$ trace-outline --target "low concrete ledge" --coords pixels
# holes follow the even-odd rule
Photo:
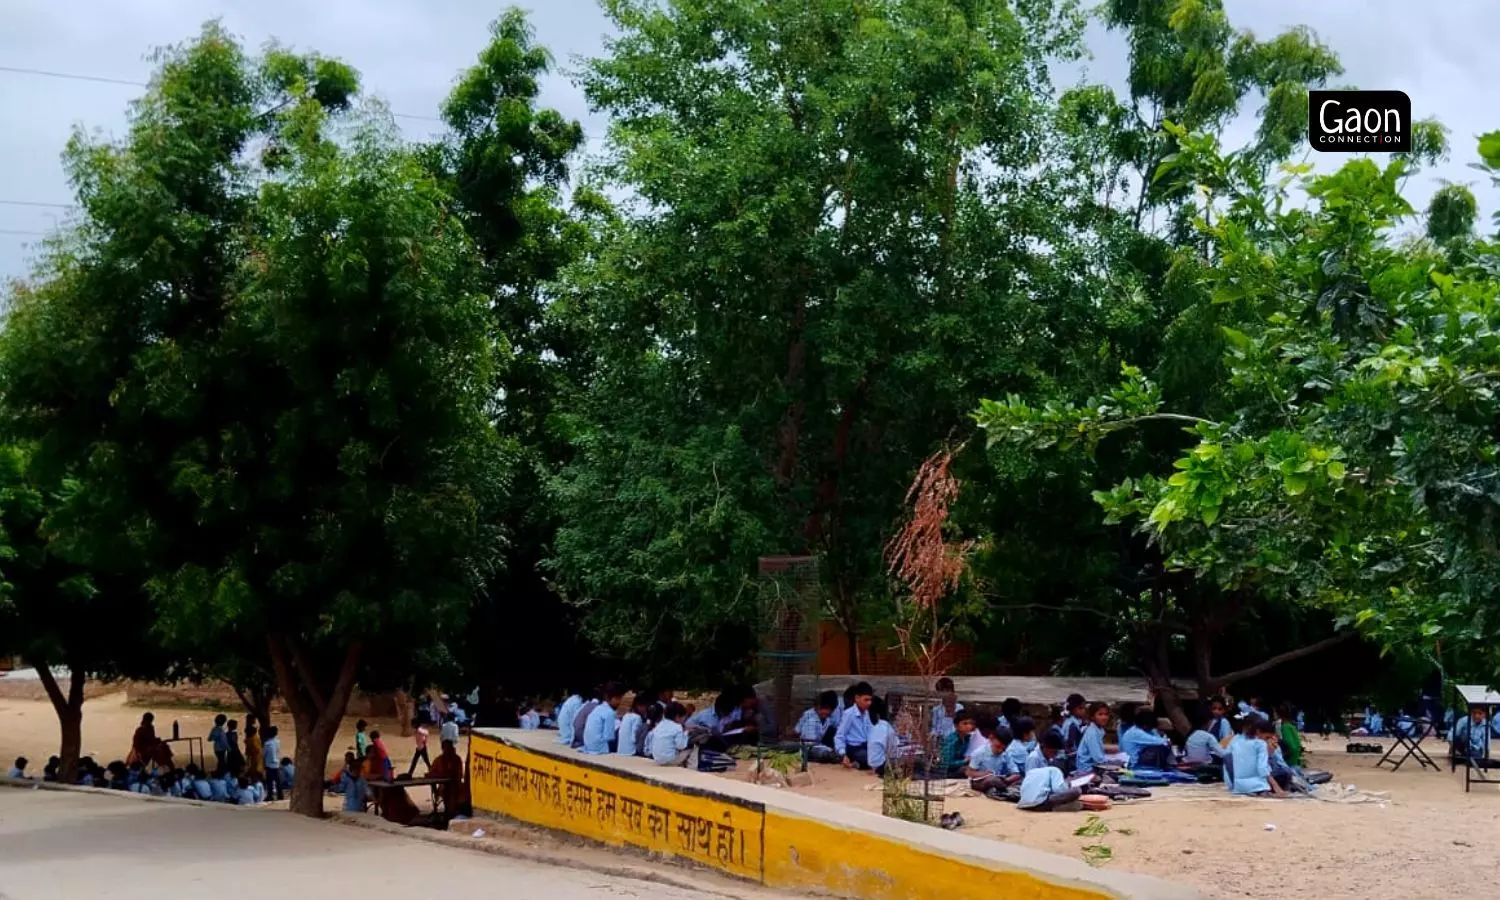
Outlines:
[[[658,767],[643,759],[585,755],[557,744],[555,732],[476,728],[470,743],[470,778],[475,808],[616,847],[631,847],[723,872],[768,886],[863,900],[958,900],[1126,898],[1185,900],[1201,897],[1195,891],[1147,877],[1095,869],[1079,861],[1014,845],[898,820],[831,802],[679,768]]]

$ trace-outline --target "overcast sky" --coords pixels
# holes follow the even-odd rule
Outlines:
[[[145,51],[192,36],[204,20],[217,17],[254,48],[272,36],[294,46],[345,59],[361,71],[366,89],[386,100],[394,112],[432,117],[458,70],[470,64],[486,40],[488,23],[509,4],[463,0],[49,0],[4,0],[0,44],[0,67],[24,68],[141,82],[150,75]],[[1441,178],[1474,184],[1485,217],[1500,204],[1483,175],[1464,166],[1473,159],[1473,135],[1500,127],[1500,102],[1491,100],[1492,66],[1484,64],[1500,37],[1496,0],[1442,0],[1417,6],[1397,0],[1227,0],[1232,22],[1265,38],[1293,24],[1308,24],[1342,56],[1348,83],[1364,88],[1401,89],[1411,96],[1415,117],[1436,116],[1452,130],[1454,160],[1410,186],[1412,199],[1422,205]],[[122,135],[127,102],[141,90],[128,85],[62,79],[0,71],[0,278],[24,273],[29,244],[67,212],[60,208],[12,205],[2,201],[66,204],[71,198],[57,158],[74,124]],[[597,54],[608,26],[593,0],[524,0],[540,39],[565,67],[573,56]],[[603,120],[590,114],[579,90],[561,73],[546,81],[542,101],[581,121],[593,136],[603,132]],[[1126,54],[1119,38],[1094,29],[1089,77],[1123,87]],[[408,117],[399,121],[410,136],[421,137],[437,125]]]

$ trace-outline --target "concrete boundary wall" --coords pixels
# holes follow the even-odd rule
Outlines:
[[[617,847],[627,847],[715,870],[771,887],[863,900],[995,900],[1091,900],[1095,898],[1143,898],[1183,900],[1200,897],[1195,891],[1149,878],[1091,868],[1080,861],[1000,842],[897,820],[827,801],[683,769],[652,766],[649,760],[612,756],[587,756],[556,743],[556,732],[477,728],[470,742],[470,781],[475,809]]]

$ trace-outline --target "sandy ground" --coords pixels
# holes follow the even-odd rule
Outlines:
[[[1310,897],[1314,899],[1441,896],[1464,872],[1487,871],[1500,854],[1500,786],[1478,786],[1466,796],[1461,773],[1423,771],[1411,760],[1397,772],[1373,767],[1380,756],[1346,754],[1343,740],[1305,737],[1310,767],[1325,769],[1360,792],[1388,793],[1390,801],[1346,805],[1305,799],[1284,801],[1237,798],[1199,787],[1156,789],[1152,799],[1115,806],[1101,815],[1111,832],[1097,837],[1074,836],[1074,830],[1085,823],[1088,813],[1028,814],[1011,805],[979,797],[947,798],[945,808],[963,813],[966,832],[1079,858],[1085,845],[1107,845],[1114,856],[1103,867],[1148,874],[1196,887],[1212,898]],[[867,789],[874,777],[829,766],[813,766],[815,785],[798,791],[879,812],[880,791]],[[1429,738],[1422,746],[1436,761],[1446,745]]]
[[[48,757],[57,753],[60,735],[54,711],[48,702],[0,698],[0,761],[7,770],[16,756],[26,755],[31,764],[29,773],[38,776]],[[82,753],[105,765],[128,754],[131,736],[147,708],[127,705],[123,690],[84,702]],[[161,708],[155,708],[157,736],[171,737],[173,721],[178,723],[182,737],[202,737],[211,762],[213,748],[205,741],[218,711],[198,708]],[[401,737],[398,723],[393,720],[370,720],[370,729],[382,731],[382,738],[399,772],[405,772],[414,749],[411,737]],[[346,719],[330,753],[329,769],[335,770],[342,764],[344,750],[354,750],[355,718]],[[295,757],[295,734],[289,717],[272,722],[278,726],[284,756]],[[186,764],[188,744],[173,744],[178,761]],[[430,753],[435,759],[438,751],[436,730],[432,729]],[[243,733],[244,715],[225,710],[225,714],[240,720]]]
[[[149,802],[131,798],[0,787],[0,896],[9,900],[50,900],[59,899],[160,900],[164,897],[262,896],[378,900],[452,900],[457,896],[488,900],[589,900],[607,897],[649,897],[658,900],[696,900],[710,895],[776,899],[774,894],[719,882],[697,884],[691,874],[674,873],[682,887],[503,857],[259,809],[195,806],[178,802]],[[257,887],[257,874],[268,881]]]

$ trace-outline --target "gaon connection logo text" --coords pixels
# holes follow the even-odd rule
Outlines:
[[[1411,100],[1405,92],[1392,90],[1352,91],[1309,91],[1309,139],[1313,149],[1324,152],[1412,152]]]

